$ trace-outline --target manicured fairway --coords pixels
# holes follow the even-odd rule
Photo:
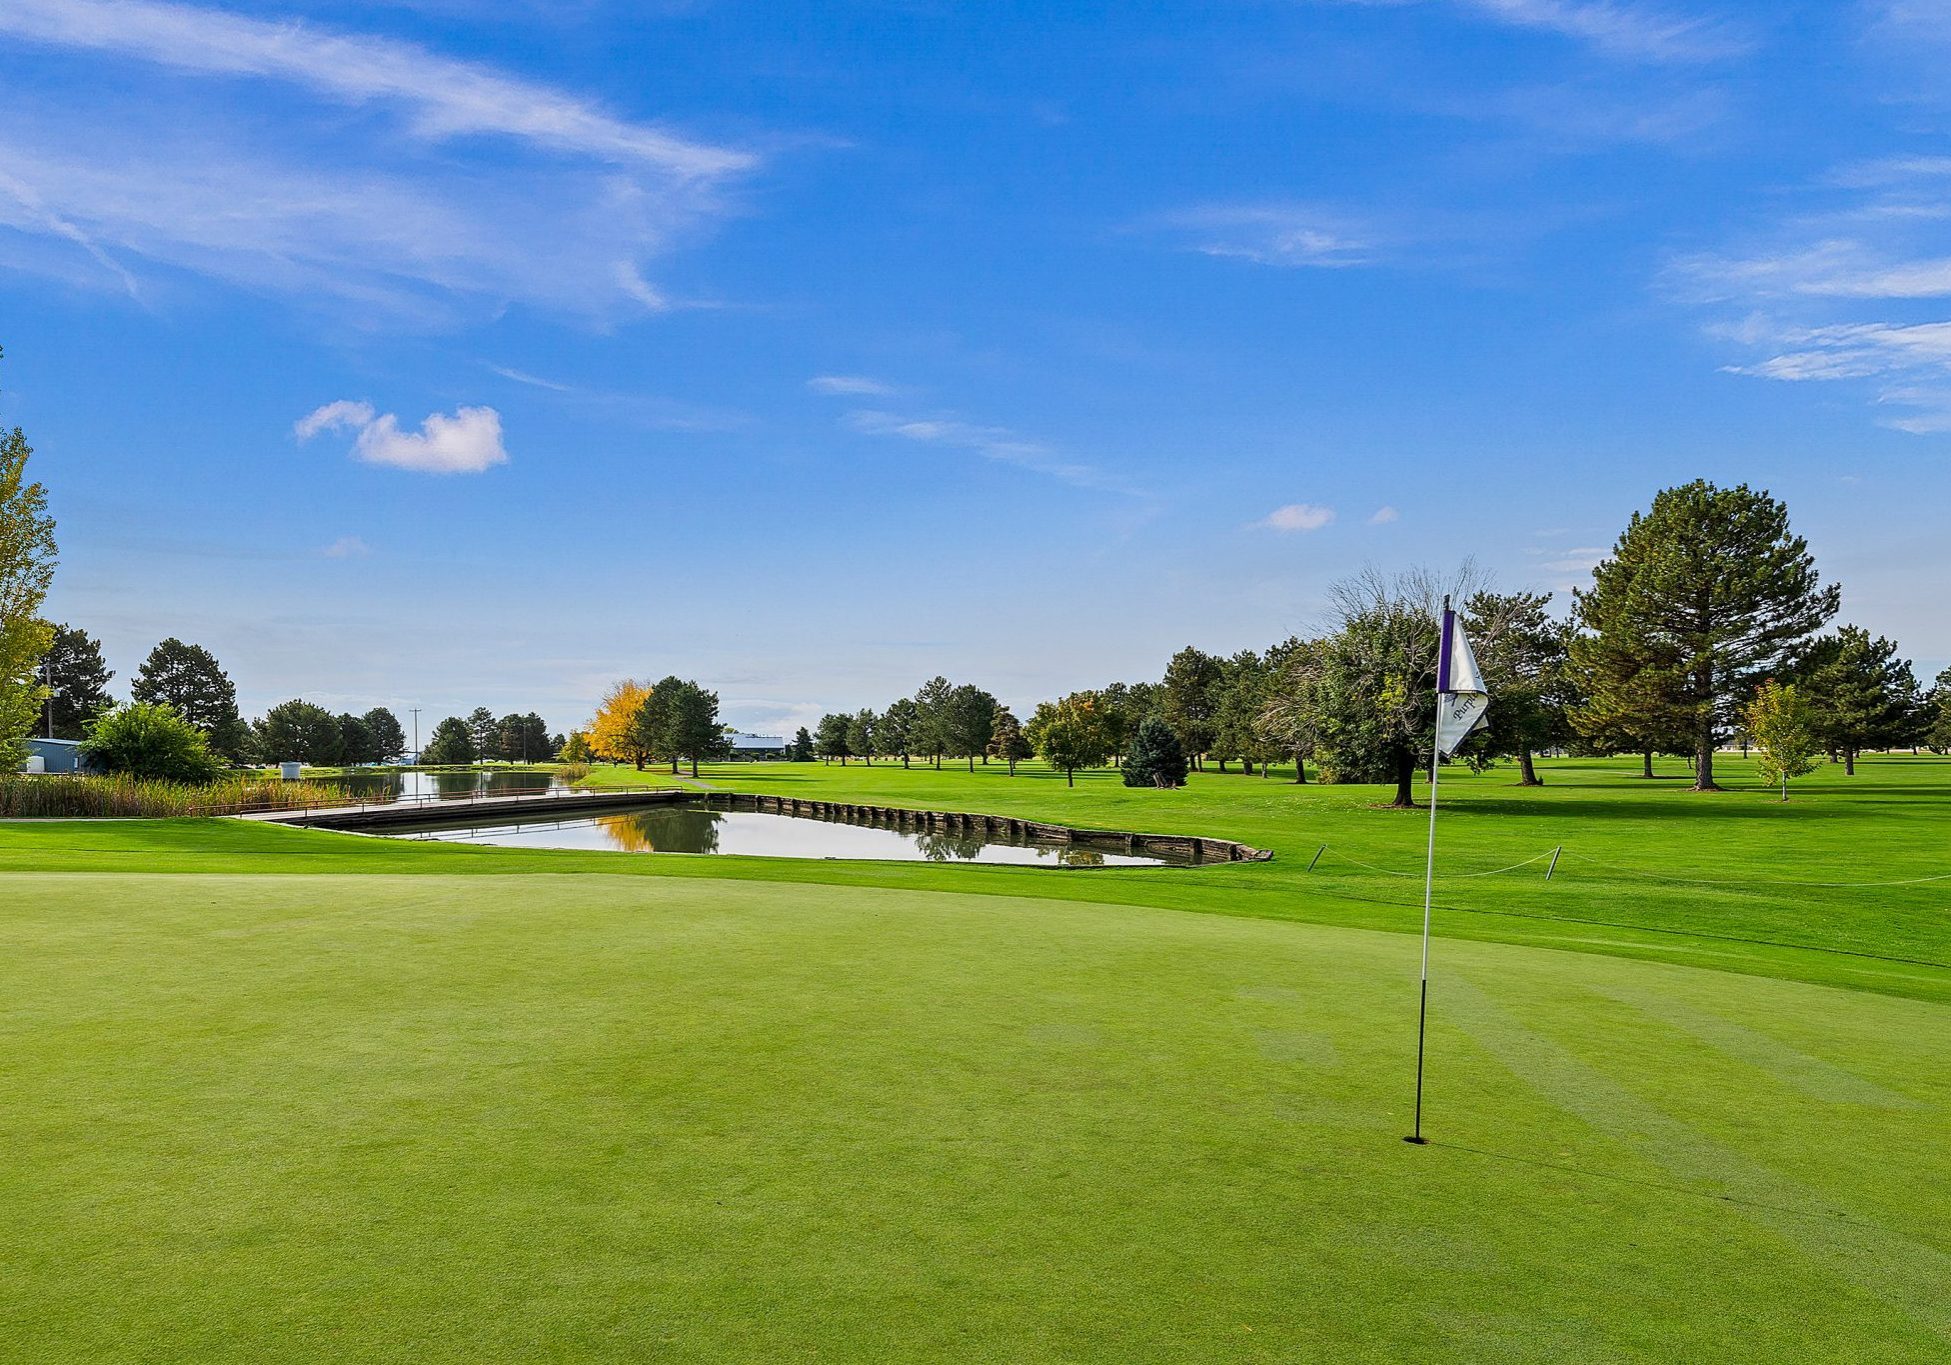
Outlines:
[[[1416,941],[1402,890],[1376,873],[1308,883],[1291,851],[1333,832],[1383,867],[1415,842],[1400,820],[1329,793],[1229,778],[1202,783],[1162,826],[1279,843],[1274,865],[1135,874],[520,854],[183,822],[0,827],[0,1357],[36,1361],[1941,1360],[1951,1353],[1951,1006],[1935,953],[1947,892],[1813,897],[1799,926],[1782,891],[1706,900],[1722,939],[1670,933],[1681,893],[1602,908],[1636,932],[1451,909],[1437,951],[1428,1148],[1408,1147]],[[963,809],[1115,810],[1132,797],[1105,786],[1070,805],[1060,782],[875,774]],[[1863,857],[1928,862],[1915,826],[1943,830],[1944,779],[1920,765],[1920,797],[1888,792],[1900,826],[1879,846],[1865,794],[1844,815]],[[1576,804],[1646,800],[1609,774],[1536,794],[1459,783],[1464,799]],[[1885,974],[1856,980],[1816,938],[1853,933]],[[822,770],[707,774],[831,789],[869,779]],[[1460,853],[1487,859],[1540,833],[1470,830]],[[1507,917],[1518,934],[1561,935],[1575,953],[1504,940]],[[1738,972],[1681,965],[1718,942]],[[1812,945],[1759,943],[1758,916]]]

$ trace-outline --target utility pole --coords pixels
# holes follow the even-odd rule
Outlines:
[[[413,720],[413,728],[414,742],[413,746],[414,760],[416,764],[420,762],[421,752],[418,717],[422,708],[413,706],[410,710]]]
[[[43,660],[44,677],[48,692],[46,704],[46,727],[48,739],[53,739],[55,726],[54,717],[54,703],[57,692],[53,684],[51,654]]]

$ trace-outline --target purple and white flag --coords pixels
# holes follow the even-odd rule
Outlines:
[[[1455,614],[1446,604],[1443,615],[1442,635],[1438,665],[1436,747],[1444,757],[1452,756],[1469,736],[1485,724],[1490,699],[1470,644]]]

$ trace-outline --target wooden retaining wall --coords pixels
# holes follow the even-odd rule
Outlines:
[[[1202,837],[1085,829],[1012,817],[737,793],[709,793],[705,803],[718,808],[860,823],[877,823],[900,829],[927,829],[1001,836],[1038,842],[1068,844],[1111,851],[1181,858],[1197,862],[1268,861],[1272,852],[1233,841]]]

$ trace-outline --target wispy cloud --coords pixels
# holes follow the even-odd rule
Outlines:
[[[362,538],[355,536],[342,536],[324,548],[321,553],[326,557],[336,559],[363,558],[371,554],[371,548]]]
[[[1750,39],[1726,20],[1625,0],[1446,0],[1450,9],[1499,25],[1559,35],[1613,58],[1656,63],[1701,63],[1739,55],[1753,46]],[[1425,0],[1325,0],[1331,4],[1385,6],[1420,4]]]
[[[1752,44],[1724,21],[1613,0],[1457,0],[1462,7],[1501,24],[1555,33],[1616,57],[1657,62],[1704,62],[1740,55]]]
[[[1179,237],[1186,249],[1213,256],[1241,259],[1264,265],[1307,268],[1345,268],[1373,263],[1379,248],[1373,231],[1360,227],[1339,211],[1315,205],[1288,203],[1226,203],[1200,206],[1160,216],[1155,225]]]
[[[76,278],[85,264],[104,283],[140,299],[172,286],[182,271],[348,313],[361,323],[442,326],[522,302],[595,317],[665,311],[680,304],[645,271],[730,211],[729,184],[758,163],[754,154],[613,116],[563,91],[401,41],[152,0],[14,0],[0,7],[0,36],[29,61],[36,49],[104,66],[80,104],[16,85],[0,140],[0,227],[14,234],[0,259],[15,268]]]
[[[893,392],[891,386],[870,377],[857,375],[820,375],[807,380],[806,387],[814,393],[835,396],[886,396]]]
[[[507,461],[499,414],[492,408],[462,406],[451,416],[439,413],[429,414],[418,432],[402,431],[394,414],[376,414],[371,405],[360,401],[340,400],[322,406],[294,423],[294,434],[302,441],[332,430],[355,430],[354,456],[365,462],[420,472],[442,474],[477,473]]]
[[[1672,262],[1662,281],[1673,297],[1708,311],[1707,335],[1748,355],[1723,367],[1731,373],[1787,383],[1852,381],[1863,385],[1882,425],[1919,433],[1951,430],[1951,320],[1928,316],[1951,300],[1951,222],[1944,196],[1951,158],[1912,155],[1846,165],[1806,188],[1802,197],[1819,205],[1757,233],[1746,249],[1693,255]]]
[[[1337,518],[1333,509],[1323,505],[1296,503],[1279,507],[1254,525],[1258,527],[1285,533],[1317,531],[1332,523]]]
[[[1006,428],[969,423],[960,419],[940,417],[917,418],[876,410],[857,410],[847,413],[844,422],[852,430],[871,436],[888,437],[970,451],[985,459],[1015,466],[1082,488],[1142,497],[1146,496],[1096,466],[1071,460],[1045,443],[1026,438]]]
[[[1368,519],[1368,525],[1383,525],[1393,523],[1399,520],[1400,514],[1397,508],[1392,505],[1382,505]]]
[[[689,140],[652,126],[620,120],[556,90],[512,77],[486,66],[444,58],[415,45],[388,39],[347,34],[299,22],[260,20],[224,11],[148,0],[12,0],[0,10],[0,33],[52,47],[102,52],[187,72],[290,82],[346,104],[394,104],[409,113],[409,131],[427,139],[496,134],[579,155],[651,166],[686,177],[719,175],[751,167],[751,154]]]

